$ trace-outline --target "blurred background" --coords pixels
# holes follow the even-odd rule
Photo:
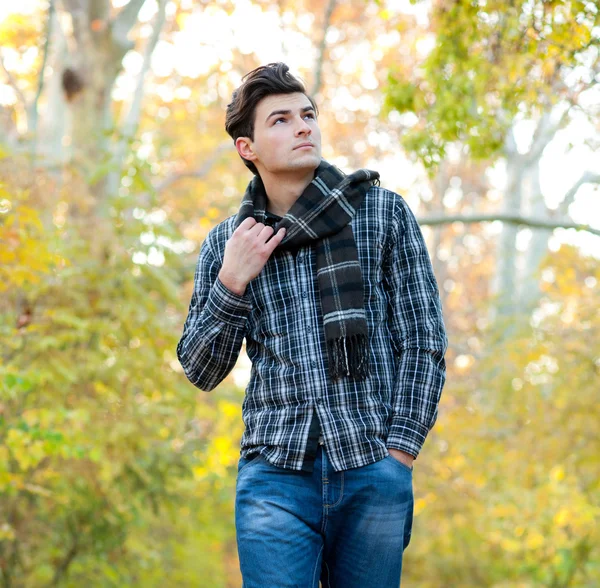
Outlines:
[[[414,467],[415,529],[406,555],[403,587],[590,587],[600,585],[600,192],[600,10],[596,1],[218,0],[4,0],[0,5],[0,582],[3,587],[90,586],[113,587],[240,587],[233,510],[243,397],[249,366],[244,352],[232,374],[210,395],[195,389],[182,374],[175,351],[190,301],[195,264],[201,242],[214,225],[235,212],[250,177],[224,130],[224,110],[244,74],[258,65],[283,60],[303,79],[319,105],[325,157],[348,173],[361,166],[380,171],[383,185],[403,195],[421,222],[439,284],[449,336],[448,376],[437,423]]]

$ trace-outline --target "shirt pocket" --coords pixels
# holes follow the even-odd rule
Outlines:
[[[255,340],[261,342],[270,339],[275,339],[288,336],[289,327],[293,322],[293,315],[296,303],[294,290],[292,286],[293,275],[288,267],[283,265],[284,260],[278,259],[276,263],[268,263],[259,276],[252,281],[249,287],[252,301],[252,308],[249,318],[249,334]]]

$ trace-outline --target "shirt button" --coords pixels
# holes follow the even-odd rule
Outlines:
[[[301,295],[302,295],[303,298],[307,298],[308,294],[308,292],[307,291],[303,291]]]
[[[317,365],[317,364],[316,360],[311,360],[311,362],[310,362],[312,367],[316,367]]]
[[[311,326],[307,326],[306,328],[306,332],[309,333],[313,332],[312,331],[312,327]]]

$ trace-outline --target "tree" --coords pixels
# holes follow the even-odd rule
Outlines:
[[[142,2],[133,0],[117,13],[109,3],[70,1],[59,15],[52,1],[46,14],[37,12],[31,20],[15,16],[3,23],[1,35],[13,44],[3,44],[2,57],[12,54],[13,64],[47,22],[34,65],[39,74],[14,76],[5,58],[6,79],[21,99],[16,106],[17,134],[0,159],[0,225],[2,266],[0,394],[0,570],[3,586],[38,586],[63,584],[67,577],[106,579],[137,526],[183,494],[171,480],[191,478],[198,436],[188,428],[195,395],[177,376],[175,350],[179,304],[177,279],[178,257],[173,251],[140,238],[145,233],[169,243],[180,238],[170,223],[153,224],[145,216],[134,214],[135,200],[110,191],[109,173],[116,173],[121,184],[122,168],[127,163],[127,177],[136,177],[132,193],[149,184],[144,164],[119,148],[135,129],[141,80],[119,133],[108,135],[110,118],[116,114],[110,92],[126,51],[134,45],[126,37],[136,23]],[[61,148],[54,153],[54,136],[71,137],[72,156],[65,164]],[[160,1],[148,52],[159,32],[166,3]],[[69,22],[71,53],[63,51],[66,32],[57,26]],[[46,87],[45,63],[53,64],[52,78]],[[45,124],[54,117],[65,124],[60,128]],[[158,271],[157,258],[170,265]]]
[[[600,73],[599,40],[596,31],[600,16],[596,6],[588,2],[506,2],[500,0],[479,5],[465,2],[434,4],[429,27],[421,40],[432,40],[433,48],[418,68],[410,69],[397,66],[391,70],[387,101],[390,108],[402,113],[415,113],[419,119],[403,137],[404,146],[431,170],[447,158],[449,152],[458,150],[463,158],[494,162],[501,158],[505,165],[507,178],[502,212],[453,216],[450,221],[478,222],[494,218],[504,222],[499,248],[499,287],[501,312],[510,314],[519,303],[514,251],[518,225],[536,228],[526,266],[527,281],[520,300],[531,308],[539,297],[535,273],[547,250],[547,243],[554,227],[577,228],[597,233],[597,229],[572,222],[568,213],[578,188],[587,183],[599,183],[600,175],[590,170],[584,173],[566,193],[557,211],[548,208],[542,196],[539,177],[540,161],[546,147],[571,118],[583,112],[593,124],[597,124],[597,112],[587,103]],[[516,144],[517,127],[522,120],[534,120],[535,126],[530,145],[525,149]],[[447,211],[439,210],[431,222],[438,224]],[[528,207],[531,217],[523,213]]]

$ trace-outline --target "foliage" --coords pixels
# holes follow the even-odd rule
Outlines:
[[[36,211],[42,204],[39,191],[3,186],[0,237],[9,246],[2,249],[3,294],[0,306],[0,332],[3,343],[0,376],[0,564],[5,583],[34,586],[60,581],[74,560],[71,572],[77,579],[111,578],[110,568],[129,551],[128,537],[168,506],[172,509],[196,490],[191,484],[203,441],[189,425],[195,401],[195,390],[185,383],[174,356],[182,307],[177,286],[178,256],[161,243],[174,242],[176,235],[166,222],[156,227],[146,215],[137,214],[127,198],[111,201],[111,221],[98,224],[93,214],[85,214],[86,198],[53,201],[44,194],[43,208],[51,217],[44,225]],[[153,251],[165,257],[165,268],[135,262],[136,254],[152,258]],[[19,165],[17,158],[3,162],[5,167]]]
[[[432,12],[432,20],[421,41],[433,40],[434,47],[417,69],[401,62],[390,70],[386,106],[401,113],[413,113],[419,118],[403,138],[403,145],[428,167],[434,167],[444,159],[448,144],[458,141],[467,147],[470,158],[486,159],[501,151],[506,133],[517,115],[536,118],[541,110],[567,97],[569,87],[578,89],[578,84],[592,82],[589,71],[590,64],[599,62],[598,48],[600,44],[595,30],[600,22],[600,12],[594,2],[562,2],[493,0],[486,2],[438,2]]]
[[[98,9],[111,3],[75,1],[55,4],[60,25],[53,28],[34,150],[25,122],[39,83],[48,13],[44,2],[30,15],[13,14],[0,23],[1,53],[11,77],[0,72],[0,573],[4,586],[239,586],[233,511],[243,392],[228,379],[211,395],[200,394],[184,379],[174,353],[190,297],[198,246],[213,225],[235,211],[249,177],[223,129],[224,109],[240,76],[263,61],[242,39],[197,38],[203,22],[233,22],[247,4],[230,2],[168,3],[169,14],[152,68],[146,71],[146,94],[138,120],[124,130],[139,65],[153,24],[153,2],[128,32],[134,48],[126,57],[108,50],[110,29],[102,18],[123,15],[123,2],[88,23],[95,44],[70,26],[85,21],[83,8],[73,17],[66,6]],[[408,586],[591,586],[599,583],[597,389],[598,369],[598,262],[566,246],[552,256],[541,273],[544,296],[532,315],[511,317],[507,323],[490,321],[490,287],[499,261],[493,236],[484,226],[453,224],[437,231],[432,252],[450,331],[449,376],[438,422],[415,466],[416,528],[406,556],[405,579]],[[447,144],[459,140],[483,158],[497,151],[509,120],[565,98],[564,76],[591,75],[591,67],[573,67],[596,49],[590,32],[598,17],[590,2],[436,2],[427,30],[388,3],[336,2],[328,31],[321,29],[326,7],[314,0],[289,5],[258,1],[247,5],[282,31],[292,66],[312,85],[320,56],[322,83],[317,91],[326,156],[345,168],[401,161],[400,140],[429,167],[442,157]],[[451,165],[445,161],[449,198],[445,210],[455,213],[494,205],[485,164]],[[66,65],[76,69],[87,63],[82,94],[63,99],[60,77]],[[403,134],[406,117],[380,117],[382,88],[391,69],[388,109],[417,114],[419,122]],[[192,40],[201,57],[178,61],[164,56]],[[438,206],[425,184],[414,188],[421,210]],[[385,187],[409,186],[404,174],[389,173]],[[419,46],[434,38],[434,47],[423,62]],[[84,121],[72,134],[68,120]],[[324,54],[317,52],[323,34]]]
[[[596,586],[600,580],[600,488],[597,457],[600,451],[597,424],[600,414],[596,400],[599,365],[600,319],[597,311],[600,265],[595,258],[583,258],[574,248],[564,247],[545,264],[545,295],[531,320],[512,317],[518,327],[509,341],[502,337],[505,324],[487,332],[485,357],[464,357],[456,361],[448,389],[444,393],[439,420],[415,466],[416,511],[414,540],[407,552],[405,572],[408,586],[554,586]]]

